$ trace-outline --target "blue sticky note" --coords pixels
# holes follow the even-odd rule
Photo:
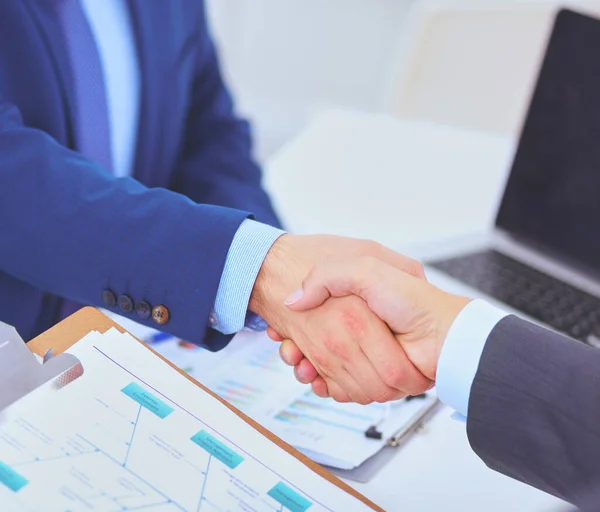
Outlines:
[[[267,494],[292,512],[304,512],[311,507],[312,503],[289,487],[280,481],[276,486],[271,489]]]
[[[137,384],[132,382],[121,390],[123,393],[131,398],[139,404],[153,413],[162,419],[166,418],[174,409],[152,394]]]
[[[18,491],[29,483],[29,481],[21,475],[15,471],[9,466],[5,464],[0,461],[0,482],[14,492]]]
[[[221,442],[203,430],[192,436],[191,440],[226,465],[231,469],[235,468],[245,459]]]

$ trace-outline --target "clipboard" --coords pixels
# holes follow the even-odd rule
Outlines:
[[[333,467],[325,466],[334,474],[338,476],[362,483],[368,482],[395,457],[400,449],[412,436],[417,434],[423,430],[425,425],[440,409],[441,402],[436,398],[432,403],[427,406],[391,437],[387,441],[384,447],[374,455],[355,468],[350,470],[345,470]]]
[[[123,333],[128,332],[96,309],[91,307],[85,307],[29,342],[27,346],[30,351],[42,357],[50,350],[57,355],[54,359],[59,361],[73,363],[73,360],[64,361],[64,356],[73,356],[69,354],[62,354],[78,341],[92,331],[103,333],[113,328]],[[312,461],[259,424],[178,368],[142,342],[137,340],[143,346],[178,372],[229,409],[255,430],[299,461],[315,473],[360,501],[373,510],[383,512],[382,509],[321,466]],[[36,362],[39,366],[45,366],[50,363],[41,364]],[[85,373],[85,368],[80,369]]]

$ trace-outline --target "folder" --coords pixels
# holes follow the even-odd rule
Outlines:
[[[212,478],[222,486],[232,485],[228,493],[238,499],[241,494],[255,498],[258,491],[245,483],[235,475],[241,475],[236,468],[249,468],[257,475],[262,471],[266,473],[269,469],[261,460],[250,461],[251,456],[256,447],[269,446],[269,456],[284,468],[290,467],[299,468],[296,474],[312,475],[304,481],[289,482],[283,474],[277,482],[269,486],[260,497],[261,502],[281,504],[281,510],[303,511],[308,510],[322,510],[303,495],[302,487],[309,479],[313,489],[319,488],[319,492],[333,493],[343,498],[344,508],[334,506],[321,508],[325,510],[371,510],[382,511],[379,507],[323,468],[309,459],[222,399],[138,340],[135,341],[135,350],[139,355],[141,350],[148,361],[160,358],[162,375],[172,377],[172,389],[185,387],[191,389],[189,382],[200,389],[203,399],[210,401],[211,410],[235,415],[235,421],[239,422],[240,432],[245,432],[243,436],[233,439],[223,437],[222,439],[208,428],[196,428],[197,432],[181,441],[186,447],[194,445],[194,449],[208,456],[208,466],[204,468],[196,468],[190,461],[191,473],[203,475],[205,479],[202,485],[202,495],[209,476],[209,469],[212,461]],[[27,348],[42,358],[51,350],[54,355],[49,361],[42,363],[29,361],[25,375],[31,378],[28,385],[20,388],[21,398],[14,396],[5,402],[14,404],[3,411],[0,407],[0,433],[7,413],[34,395],[46,390],[31,391],[34,384],[52,389],[55,397],[64,392],[65,396],[71,386],[73,390],[85,381],[81,377],[91,375],[96,369],[86,368],[85,358],[78,360],[77,356],[69,353],[63,353],[69,350],[76,352],[79,344],[83,347],[85,340],[93,335],[100,337],[102,333],[108,333],[116,330],[124,336],[124,344],[128,335],[126,331],[96,309],[87,307],[79,311],[28,343]],[[174,404],[169,401],[167,392],[163,395],[160,388],[154,388],[140,380],[136,381],[132,378],[130,383],[120,389],[117,399],[135,405],[138,416],[144,415],[148,424],[159,425],[164,432],[168,431],[165,425],[177,415],[173,413]],[[38,457],[33,461],[26,461],[13,467],[2,458],[6,455],[0,452],[0,491],[11,492],[17,493],[27,486],[27,475],[22,468],[29,468],[30,474],[37,474],[42,471],[44,464],[51,464],[54,459],[49,457],[47,462]],[[151,448],[166,453],[177,461],[183,457],[176,446],[162,446],[168,444],[153,435]],[[94,445],[88,440],[75,440],[78,442],[69,441],[71,445],[85,442],[94,447],[87,453],[78,451],[70,456],[79,455],[82,461],[85,457],[94,457],[104,449],[100,443]],[[136,425],[132,420],[133,432],[124,454],[123,471],[127,470],[127,457],[141,457],[141,452],[132,448]],[[154,489],[166,502],[157,502],[157,510],[161,509],[160,504],[169,510],[176,505],[182,510],[188,510],[187,506],[178,504],[159,489]],[[85,416],[85,411],[72,411],[71,419],[75,422],[78,414]],[[111,340],[111,350],[118,354],[119,347]],[[111,404],[102,402],[102,396],[97,401],[109,410]],[[201,508],[204,498],[200,497],[197,510]],[[80,480],[85,480],[81,470],[77,475]],[[177,476],[183,479],[190,476],[186,473]],[[179,478],[171,479],[174,486],[178,483]],[[0,359],[2,356],[2,347],[0,342]],[[116,410],[105,414],[118,414]],[[34,429],[27,426],[27,433]],[[140,488],[145,481],[140,479]],[[147,431],[137,435],[148,435]],[[103,376],[96,376],[99,382]],[[5,330],[3,338],[8,338]],[[245,446],[245,438],[250,446]],[[231,479],[229,484],[223,479]],[[118,435],[111,431],[112,436]],[[32,364],[38,365],[33,369]],[[133,508],[134,502],[129,505]]]

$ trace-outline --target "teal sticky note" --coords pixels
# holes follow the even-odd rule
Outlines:
[[[5,464],[0,461],[0,482],[14,492],[18,491],[29,483],[29,481],[21,475],[15,471],[9,466]]]
[[[174,409],[152,394],[137,384],[133,382],[122,389],[121,391],[139,404],[153,413],[162,419],[166,418]]]
[[[203,430],[192,436],[191,440],[226,465],[231,469],[235,468],[245,459],[221,442]]]
[[[312,503],[289,487],[283,483],[281,481],[267,493],[279,503],[292,512],[304,512],[311,507]]]

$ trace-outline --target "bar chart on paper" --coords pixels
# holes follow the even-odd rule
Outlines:
[[[392,435],[400,422],[405,422],[410,416],[419,410],[420,404],[403,404],[391,408],[392,417],[400,421],[384,424],[381,428],[385,438],[381,441],[374,441],[365,437],[364,432],[372,425],[377,424],[387,414],[385,404],[372,404],[367,407],[356,404],[340,404],[331,399],[322,399],[309,391],[298,397],[269,419],[266,423],[270,429],[312,458],[316,458],[324,464],[344,469],[350,469],[358,465],[369,457],[384,443],[388,436]]]
[[[243,409],[249,408],[250,407],[257,402],[265,398],[265,391],[259,387],[248,384],[241,383],[234,380],[227,379],[215,386],[213,390],[220,396],[237,407]]]
[[[362,503],[318,476],[263,437],[214,399],[185,379],[173,379],[173,370],[136,342],[130,343],[128,352],[123,350],[124,343],[115,339],[125,336],[114,332],[110,339],[92,335],[77,344],[74,351],[84,365],[87,373],[56,394],[40,396],[37,391],[9,408],[0,422],[0,501],[3,510],[111,511],[148,510],[161,512],[182,511],[284,511],[369,510]]]
[[[355,434],[363,435],[365,430],[380,419],[385,406],[378,404],[369,408],[360,406],[354,407],[350,404],[345,404],[342,408],[335,402],[320,398],[309,391],[291,403],[283,410],[274,416],[274,419],[282,424],[281,430],[284,431],[288,428],[293,428],[296,433],[317,440],[328,437],[331,431],[336,436],[345,431]]]

